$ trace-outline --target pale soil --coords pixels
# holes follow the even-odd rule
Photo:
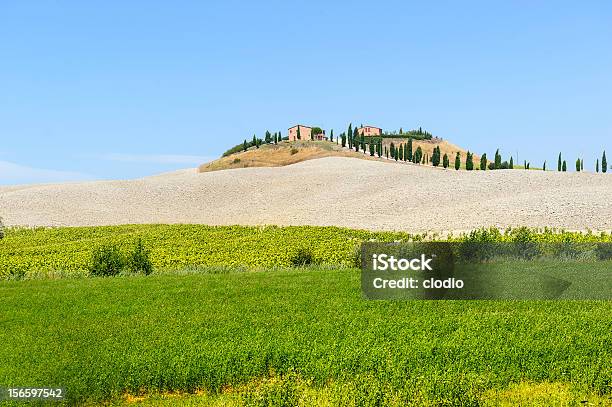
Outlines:
[[[288,225],[329,225],[378,230],[435,231],[464,231],[479,227],[506,227],[519,226],[564,228],[571,230],[612,230],[612,174],[568,173],[517,170],[481,171],[468,172],[340,157],[329,157],[311,160],[284,167],[235,169],[201,173],[193,169],[136,180],[0,187],[0,214],[7,225],[50,226],[105,225],[143,223],[194,223],[214,225],[256,225],[265,224]]]

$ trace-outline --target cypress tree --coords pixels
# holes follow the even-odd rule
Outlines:
[[[473,159],[472,154],[469,150],[467,153],[466,162],[466,170],[470,171],[473,170]]]
[[[596,172],[599,173],[599,157],[596,161]]]
[[[440,163],[440,150],[439,146],[436,146],[434,149],[432,159],[432,163],[434,167],[438,167]]]
[[[374,156],[375,154],[375,149],[374,145],[370,140],[369,147],[370,156]]]
[[[601,163],[602,173],[606,173],[607,171],[607,160],[605,151],[604,150]]]
[[[350,123],[348,127],[347,133],[348,137],[349,148],[352,148],[352,143],[351,139],[352,135],[352,123]]]
[[[461,153],[457,152],[455,160],[455,169],[458,170],[459,170],[461,162],[460,161],[460,154]]]
[[[443,157],[443,166],[445,169],[449,167],[449,159],[447,154],[445,153]]]
[[[330,134],[330,141],[333,142],[333,129],[331,129]]]
[[[567,171],[567,165],[565,160],[563,160],[562,165],[562,171],[565,172]]]
[[[360,141],[359,136],[358,129],[357,127],[353,129],[353,141],[354,147],[355,147],[357,152],[359,151],[359,147]]]
[[[345,146],[346,148],[346,134],[344,133],[341,134],[341,139],[343,149]]]
[[[546,171],[546,161],[544,161],[543,166],[543,171]]]
[[[297,140],[301,140],[300,126],[298,124],[297,131]]]
[[[481,156],[480,163],[480,170],[486,171],[487,162],[486,153],[485,153]]]
[[[402,161],[404,160],[404,145],[402,144],[400,145],[399,154],[399,160]]]
[[[419,145],[416,150],[414,155],[413,156],[413,161],[417,164],[422,164],[423,154],[421,147]]]
[[[256,135],[253,135],[252,145],[256,146],[257,149],[258,147],[258,145]]]
[[[528,168],[527,167],[527,163],[525,159],[524,162],[524,169],[527,170]]]
[[[530,162],[527,162],[527,167],[526,165],[528,171],[530,168]]]
[[[577,159],[576,162],[576,172],[580,172],[581,168],[581,166],[580,159]]]
[[[509,169],[514,169],[514,166],[513,157],[511,156],[509,164]]]
[[[413,161],[413,143],[412,138],[409,138],[408,143],[408,150],[407,157],[408,161]]]
[[[560,151],[558,158],[558,171],[561,172],[562,170],[562,158],[561,153]]]
[[[391,142],[389,149],[389,151],[391,159],[394,159],[394,153],[395,147],[393,142]]]
[[[248,145],[246,140],[245,138],[243,145],[243,151],[245,151],[246,152],[248,148]]]
[[[267,130],[266,129],[265,136],[265,140],[266,144],[269,144],[271,141],[271,133]]]
[[[497,149],[495,155],[494,167],[496,170],[501,168],[501,156],[499,153],[499,149]]]

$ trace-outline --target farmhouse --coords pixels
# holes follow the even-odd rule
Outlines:
[[[288,131],[288,141],[298,141],[298,128],[299,130],[300,140],[311,140],[311,134],[313,134],[313,140],[327,140],[327,137],[325,135],[325,131],[317,127],[312,127],[301,125],[296,125],[289,128]]]
[[[363,126],[358,128],[358,133],[359,135],[370,136],[380,136],[382,133],[382,129],[377,127],[371,126]]]

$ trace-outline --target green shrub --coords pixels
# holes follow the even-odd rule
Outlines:
[[[135,245],[133,250],[127,257],[126,261],[128,270],[133,273],[141,273],[147,275],[153,273],[153,268],[152,264],[150,260],[150,255],[149,251],[145,249],[141,239],[138,239]]]
[[[96,276],[113,276],[119,274],[126,265],[125,259],[116,246],[112,245],[107,245],[105,246],[101,246],[94,250],[92,256],[89,269],[90,274]]]
[[[298,153],[299,151],[298,149],[294,148],[293,147],[290,151],[291,155],[294,155]]]
[[[314,258],[312,253],[309,249],[305,248],[299,248],[296,252],[291,259],[291,264],[297,267],[306,266],[314,263]]]
[[[612,260],[612,244],[608,243],[600,243],[596,245],[595,252],[598,259],[603,261],[606,260]]]
[[[1,216],[0,218],[0,239],[3,239],[5,235],[4,230],[4,226],[3,221]]]

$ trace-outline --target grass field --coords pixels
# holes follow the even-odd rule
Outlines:
[[[361,297],[358,270],[313,268],[224,274],[172,273],[127,277],[8,281],[0,282],[0,383],[5,386],[59,386],[66,387],[69,404],[108,401],[121,405],[130,401],[153,405],[198,404],[238,405],[487,405],[526,403],[530,405],[578,404],[585,400],[603,405],[611,403],[612,330],[610,301],[521,302],[505,301],[368,301]]]
[[[121,225],[123,226],[9,229],[4,239],[0,240],[0,278],[45,277],[87,274],[92,251],[102,245],[114,245],[123,250],[129,249],[139,237],[151,251],[151,260],[158,271],[205,267],[220,267],[267,268],[291,266],[294,258],[300,250],[305,250],[312,255],[312,261],[317,264],[349,267],[355,264],[355,254],[362,242],[369,241],[385,242],[436,239],[436,236],[413,235],[401,232],[376,232],[334,227],[319,227],[307,226],[285,227],[268,226],[264,227],[185,225]],[[482,229],[469,236],[454,236],[454,240],[469,239],[476,241],[508,241],[577,242],[612,241],[612,234],[587,234],[549,230],[512,229],[504,232]]]

